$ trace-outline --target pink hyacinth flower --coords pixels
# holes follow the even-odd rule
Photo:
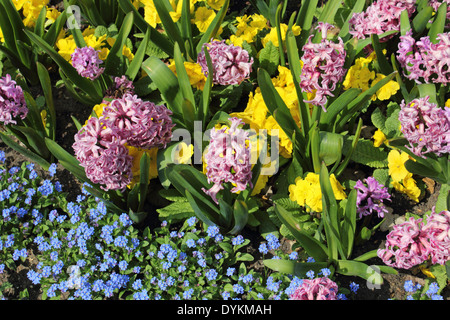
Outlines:
[[[446,210],[439,213],[435,212],[435,207],[433,207],[431,214],[427,218],[427,222],[422,229],[426,234],[429,240],[431,248],[430,247],[431,262],[434,264],[439,263],[437,264],[444,265],[450,258],[450,212]]]
[[[338,291],[338,287],[335,282],[326,277],[311,279],[302,279],[301,285],[297,287],[294,293],[290,296],[290,300],[336,300],[336,296]]]
[[[321,30],[322,39],[320,43],[312,43],[313,34],[309,37],[308,41],[303,48],[304,53],[302,57],[303,65],[302,71],[300,77],[300,87],[304,92],[315,93],[315,97],[311,100],[304,101],[317,106],[321,106],[326,113],[325,105],[329,96],[334,97],[332,92],[336,89],[336,85],[340,82],[345,74],[345,70],[343,67],[345,62],[346,52],[344,48],[343,40],[339,37],[339,43],[335,43],[327,39],[327,31],[334,27],[327,23],[319,22],[317,29]]]
[[[104,71],[105,68],[98,66],[104,62],[99,58],[99,51],[91,47],[87,46],[88,47],[76,48],[71,57],[73,66],[77,71],[80,75],[91,80],[96,80]]]
[[[409,269],[427,260],[431,250],[431,247],[429,242],[427,233],[422,230],[421,227],[422,219],[414,219],[412,216],[410,219],[398,225],[394,225],[393,229],[387,236],[385,248],[381,249],[378,249],[377,254],[379,258],[381,258],[386,265],[398,268]]]
[[[204,50],[206,47],[210,56],[213,68],[213,84],[230,85],[239,84],[243,81],[248,78],[251,72],[251,68],[253,63],[253,59],[247,51],[238,46],[230,45],[225,44],[225,40],[221,41],[212,41],[209,43],[203,45],[202,49],[197,58],[197,62],[201,67],[204,75],[208,77],[208,67]]]
[[[358,39],[363,39],[373,34],[380,35],[388,31],[399,30],[400,26],[400,16],[402,11],[406,10],[410,17],[416,10],[415,6],[416,0],[407,0],[403,1],[393,0],[377,0],[379,1],[374,1],[362,12],[356,12],[349,20],[349,33]],[[379,40],[384,41],[394,36],[390,35]]]
[[[13,80],[12,80],[10,75],[6,74],[5,76],[0,78],[0,120],[4,125],[13,124],[17,124],[17,121],[13,118],[19,117],[23,120],[27,116],[28,112],[22,88]]]
[[[439,108],[436,104],[429,102],[429,96],[418,98],[413,100],[407,104],[402,100],[401,109],[399,113],[399,120],[401,124],[401,131],[410,144],[410,148],[413,153],[422,157],[427,153],[433,153],[439,156],[450,152],[450,112],[448,108]]]
[[[210,133],[210,143],[207,151],[205,155],[207,181],[214,184],[209,190],[203,189],[206,194],[210,195],[213,200],[217,203],[217,193],[224,188],[223,183],[231,182],[234,186],[230,191],[234,193],[245,190],[248,185],[252,185],[251,181],[252,177],[250,157],[250,145],[245,145],[248,138],[248,132],[238,127],[244,124],[239,118],[230,118],[231,122],[230,128],[224,127],[220,129],[213,128]]]
[[[126,141],[128,145],[144,149],[150,149],[154,147],[164,148],[171,140],[173,124],[171,118],[172,112],[163,105],[157,105],[149,101],[144,101],[137,96],[127,93],[121,98],[113,100],[104,108],[103,113],[104,120],[107,127],[115,128],[120,136]]]
[[[121,138],[117,131],[106,126],[102,118],[91,117],[86,124],[74,137],[75,141],[73,147],[76,156],[81,166],[85,168],[86,176],[94,183],[103,185],[100,187],[105,190],[123,190],[131,182],[132,172],[132,157],[129,155],[128,150],[125,146],[126,141]]]

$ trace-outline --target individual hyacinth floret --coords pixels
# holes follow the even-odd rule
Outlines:
[[[17,121],[13,118],[19,117],[23,120],[27,116],[28,112],[22,88],[13,80],[12,80],[10,75],[6,74],[5,76],[0,78],[0,120],[4,125],[13,124],[17,124]]]
[[[212,129],[210,135],[210,143],[204,158],[206,165],[206,174],[209,182],[214,184],[209,190],[203,189],[207,194],[211,196],[213,200],[217,203],[217,193],[224,188],[223,183],[231,182],[234,186],[230,191],[234,193],[245,190],[248,185],[252,186],[252,173],[251,169],[252,165],[250,159],[250,145],[248,142],[248,131],[238,127],[244,124],[240,119],[234,117],[230,118],[231,124],[229,128],[224,126],[220,129]]]
[[[80,75],[91,80],[95,80],[104,72],[104,68],[99,66],[103,61],[99,57],[99,51],[98,51],[91,47],[87,46],[87,47],[76,48],[71,57],[73,66],[77,71]]]
[[[387,188],[382,185],[373,177],[367,177],[364,181],[359,180],[356,182],[355,189],[357,189],[357,211],[359,215],[359,218],[370,215],[375,212],[377,213],[378,217],[383,218],[387,210],[383,203],[384,200],[390,200],[390,195],[388,192]]]
[[[243,81],[248,78],[251,72],[251,68],[253,63],[253,57],[251,57],[247,51],[238,46],[234,46],[233,44],[227,45],[224,40],[220,41],[214,40],[209,43],[203,45],[202,49],[197,58],[197,62],[201,67],[204,75],[208,77],[208,66],[204,50],[207,49],[211,59],[213,70],[213,83],[221,85],[230,85],[239,84]]]
[[[332,92],[336,89],[336,85],[341,81],[345,74],[345,69],[343,68],[345,61],[346,53],[343,41],[339,36],[339,43],[335,43],[327,39],[327,34],[328,30],[334,27],[327,23],[319,22],[317,28],[321,32],[322,40],[318,43],[312,43],[313,34],[309,37],[308,41],[303,48],[304,53],[302,57],[303,66],[300,78],[300,87],[304,92],[315,93],[314,99],[304,102],[309,103],[317,106],[321,106],[326,113],[325,105],[329,96],[334,97]]]
[[[308,279],[302,279],[300,285],[296,288],[294,293],[290,296],[290,300],[336,300],[336,296],[338,292],[338,287],[336,283],[327,277],[320,277],[322,278]]]
[[[402,11],[407,10],[409,17],[415,12],[416,8],[415,6],[416,0],[408,0],[404,1],[392,0],[377,0],[379,1],[374,1],[362,12],[355,12],[349,21],[349,33],[354,37],[358,39],[363,39],[373,34],[380,35],[388,31],[399,30],[400,26],[400,16]],[[389,36],[381,39],[382,41],[388,39],[393,36]]]
[[[447,108],[442,109],[433,103],[429,102],[429,96],[417,98],[406,104],[403,100],[401,104],[401,109],[399,113],[399,120],[401,124],[401,131],[410,144],[410,148],[413,153],[419,156],[429,153],[433,153],[439,156],[450,152],[450,110]]]
[[[86,176],[94,183],[101,184],[104,190],[122,190],[130,183],[132,175],[132,157],[128,154],[128,150],[125,146],[125,140],[120,137],[116,130],[106,127],[102,119],[93,117],[88,120],[86,125],[75,135],[73,147],[76,156],[81,166],[85,168]]]
[[[405,35],[400,37],[400,41],[398,45],[397,56],[399,63],[403,69],[403,75],[419,84],[424,83],[437,83],[446,84],[450,82],[450,33],[442,33],[437,35],[437,43],[433,43],[428,36],[421,37],[417,42],[412,36],[412,32],[410,29]]]
[[[111,128],[115,128],[122,139],[125,139],[127,144],[134,147],[145,149],[150,149],[154,147],[164,148],[171,140],[173,124],[171,118],[172,112],[163,105],[157,105],[149,101],[144,101],[137,96],[126,93],[119,99],[112,100],[110,104],[106,106],[103,111],[103,116],[105,124]]]

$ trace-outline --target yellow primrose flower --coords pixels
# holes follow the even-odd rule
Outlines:
[[[143,154],[146,152],[150,159],[149,174],[149,180],[153,179],[158,177],[157,166],[157,160],[156,162],[157,157],[158,147],[151,148],[150,150],[146,150],[138,148],[131,146],[126,146],[129,151],[130,157],[131,155],[133,159],[132,166],[132,173],[133,177],[130,183],[127,187],[130,189],[137,183],[139,183],[140,179],[140,160]]]
[[[148,24],[154,28],[155,28],[157,24],[161,22],[160,18],[156,10],[153,0],[140,0],[140,1],[144,6],[144,19]]]
[[[0,42],[4,42],[4,38],[2,30],[0,28]]]
[[[309,172],[304,179],[300,177],[296,178],[295,183],[289,186],[289,195],[291,200],[297,202],[301,206],[305,206],[307,210],[311,210],[315,212],[322,212],[322,193],[320,185],[320,177],[318,174]],[[334,174],[330,174],[330,182],[335,196],[337,200],[341,200],[347,198],[343,187],[336,178]]]
[[[387,140],[385,134],[379,129],[373,134],[374,143],[373,143],[375,147],[379,147]]]
[[[225,2],[225,0],[206,0],[207,5],[217,11],[221,9],[223,6]]]
[[[421,191],[417,186],[416,182],[412,177],[412,173],[408,173],[403,179],[400,183],[400,181],[393,181],[392,184],[394,188],[398,191],[407,195],[408,197],[416,202],[419,202],[419,196],[421,195]]]
[[[189,164],[191,163],[191,159],[194,152],[193,149],[193,145],[191,144],[188,146],[185,142],[181,142],[175,147],[174,154],[174,160],[173,158],[174,163],[179,164]]]
[[[400,88],[399,84],[395,81],[391,80],[383,86],[373,95],[371,99],[374,101],[378,98],[380,100],[387,100],[391,98],[391,96],[395,95]],[[377,74],[376,78],[372,81],[372,86],[373,86],[378,82],[384,78],[385,78],[385,75],[381,74]]]
[[[58,9],[52,8],[47,8],[46,19],[47,19],[52,22],[52,23],[56,21],[56,20],[59,16],[62,13],[57,10]]]
[[[217,14],[212,10],[205,7],[200,7],[195,11],[194,18],[194,22],[200,32],[206,32],[207,29]]]
[[[206,77],[203,73],[201,67],[198,63],[185,61],[184,64],[191,86],[199,90],[203,90],[206,83]],[[175,74],[176,76],[176,69],[175,62],[172,60],[169,66],[169,67]]]
[[[275,27],[271,27],[270,31],[261,41],[262,45],[265,47],[270,40],[274,46],[278,47],[279,45],[277,33],[277,31]],[[289,26],[283,23],[280,25],[281,29],[281,33],[282,41],[284,42],[288,27]],[[293,34],[296,36],[300,34],[301,30],[300,26],[293,25],[292,28]]]
[[[22,12],[24,17],[25,17],[23,21],[24,25],[27,27],[34,27],[42,8],[46,7],[46,6],[49,2],[49,0],[28,0],[17,4],[21,6],[23,10]]]
[[[406,177],[409,173],[404,164],[409,159],[409,155],[408,154],[403,152],[401,154],[399,151],[395,150],[391,150],[388,155],[388,162],[389,174],[392,178],[393,180],[398,182],[401,181],[406,178]]]
[[[373,60],[370,58],[359,57],[361,58],[356,59],[354,65],[350,67],[349,71],[347,73],[343,83],[345,91],[351,88],[357,88],[363,91],[369,89],[369,82],[375,78],[375,72],[369,69],[369,63]]]

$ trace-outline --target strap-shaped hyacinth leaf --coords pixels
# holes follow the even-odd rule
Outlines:
[[[150,40],[155,44],[168,55],[172,57],[173,51],[173,43],[164,35],[159,32],[154,28],[147,23],[142,16],[136,9],[130,0],[117,0],[122,11],[125,13],[133,12],[134,18],[134,23],[141,32],[145,33],[149,27],[151,33]]]
[[[434,10],[431,6],[427,6],[421,10],[418,10],[417,15],[413,18],[412,23],[414,31],[414,32],[421,33],[426,29],[428,23],[432,18]],[[407,16],[407,12],[405,9],[406,14]]]
[[[318,0],[307,0],[305,1],[301,1],[301,5],[297,17],[295,24],[301,28],[301,32],[298,38],[297,43],[299,48],[302,48],[306,42],[309,36],[315,14],[316,9],[318,5]]]
[[[36,163],[41,166],[44,170],[48,170],[50,166],[50,163],[45,159],[35,153],[24,147],[18,143],[8,135],[4,132],[0,132],[0,139],[8,146],[23,155],[31,161]]]
[[[133,26],[134,22],[134,16],[132,12],[129,12],[124,19],[121,27],[115,41],[108,54],[108,56],[105,62],[105,73],[109,75],[120,76],[126,73],[126,66],[124,62],[125,58],[122,53],[123,48],[126,42],[128,36]]]
[[[313,263],[306,262],[302,263],[289,260],[275,259],[265,259],[263,261],[264,265],[274,271],[289,275],[293,275],[303,279],[308,271],[312,270],[315,274],[319,274],[323,268],[329,268],[334,274],[334,267],[326,262],[311,262]]]
[[[168,107],[173,113],[172,119],[183,128],[185,126],[182,106],[183,104],[183,95],[180,89],[177,78],[170,68],[162,61],[156,57],[152,56],[147,59],[143,62],[142,67],[155,84],[160,92]]]
[[[429,38],[432,43],[436,43],[438,42],[437,35],[443,33],[444,33],[445,24],[446,22],[447,8],[447,4],[446,2],[442,2],[438,9],[433,22],[430,27],[428,34]]]
[[[128,67],[125,72],[125,74],[130,80],[134,81],[136,78],[138,74],[141,69],[142,62],[143,62],[146,54],[146,50],[150,39],[151,28],[147,28],[143,39],[139,45],[139,46],[135,54],[133,59],[130,63]]]
[[[56,133],[56,113],[53,99],[51,82],[49,74],[47,70],[44,65],[37,61],[37,71],[38,75],[44,95],[46,103],[46,108],[48,112],[46,120],[49,122],[47,132],[47,136],[54,141]]]

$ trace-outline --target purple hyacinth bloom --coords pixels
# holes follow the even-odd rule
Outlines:
[[[226,85],[239,84],[244,80],[250,76],[253,59],[247,51],[238,46],[224,44],[226,40],[220,41],[215,40],[203,45],[202,49],[197,58],[197,63],[202,67],[202,71],[207,77],[208,73],[208,67],[206,57],[204,51],[206,47],[210,56],[214,72],[213,77],[213,83],[215,84]]]
[[[113,100],[109,105],[105,106],[103,113],[105,123],[109,128],[114,128],[121,137],[130,146],[146,149],[150,149],[154,147],[165,147],[171,141],[173,124],[171,118],[172,112],[163,105],[157,105],[149,101],[144,101],[136,95],[132,95],[127,93],[122,98]]]
[[[363,39],[370,36],[371,34],[375,34],[379,35],[388,31],[399,30],[400,26],[400,16],[402,11],[407,10],[409,16],[411,16],[416,10],[415,6],[416,0],[407,0],[403,1],[393,0],[377,0],[379,1],[374,1],[367,7],[365,11],[354,13],[352,17],[349,20],[349,33],[354,37],[358,39]],[[392,34],[379,40],[385,41],[393,36]]]
[[[422,219],[414,219],[412,216],[410,219],[400,224],[394,226],[392,231],[387,236],[385,246],[383,249],[378,249],[377,254],[380,259],[387,265],[397,268],[409,269],[427,260],[430,253],[430,246],[427,233],[421,229]]]
[[[203,189],[217,204],[218,202],[216,197],[218,192],[224,188],[223,183],[231,182],[234,186],[230,191],[234,193],[245,190],[248,185],[252,186],[251,181],[252,177],[250,157],[250,144],[248,144],[248,132],[238,126],[245,124],[239,119],[234,117],[230,119],[231,123],[231,127],[223,127],[220,129],[212,129],[210,135],[210,143],[207,151],[205,155],[206,169],[206,173],[209,183],[215,184],[208,190]]]
[[[387,188],[380,184],[378,182],[374,177],[369,177],[366,179],[364,179],[365,184],[360,180],[356,181],[355,189],[357,189],[357,210],[360,220],[364,216],[369,215],[377,211],[378,217],[383,218],[387,210],[383,204],[383,200],[390,200],[390,195],[388,192]]]
[[[101,184],[104,190],[117,189],[123,190],[131,181],[132,173],[131,169],[132,165],[132,158],[129,154],[124,141],[116,131],[106,126],[102,118],[91,117],[86,124],[75,136],[75,141],[73,147],[76,156],[81,166],[85,168],[86,176],[94,183]]]
[[[334,28],[331,24],[319,22],[317,29],[321,31],[322,38],[319,43],[312,43],[313,34],[309,37],[308,41],[303,48],[304,53],[301,59],[303,63],[302,71],[300,77],[300,87],[304,92],[315,93],[315,97],[311,100],[304,102],[309,103],[317,106],[321,106],[326,113],[325,103],[326,105],[328,96],[335,96],[331,93],[336,89],[336,85],[340,82],[345,74],[345,69],[343,68],[345,61],[346,53],[343,41],[339,36],[339,43],[335,43],[327,39],[327,34],[328,30]]]
[[[87,46],[88,47],[76,48],[71,57],[73,66],[81,76],[94,80],[98,78],[103,72],[104,68],[99,66],[103,61],[99,57],[99,51],[98,51],[91,47]]]
[[[23,120],[27,115],[28,111],[25,100],[22,88],[16,84],[15,80],[12,80],[10,75],[6,74],[5,76],[0,78],[0,120],[4,125],[13,124],[17,124],[17,121],[13,118],[19,117]]]
[[[401,131],[410,144],[410,148],[413,153],[422,157],[427,153],[433,152],[438,156],[450,152],[450,112],[449,108],[439,108],[436,104],[429,102],[429,96],[417,98],[406,104],[403,100],[400,106],[399,119],[401,123]]]

